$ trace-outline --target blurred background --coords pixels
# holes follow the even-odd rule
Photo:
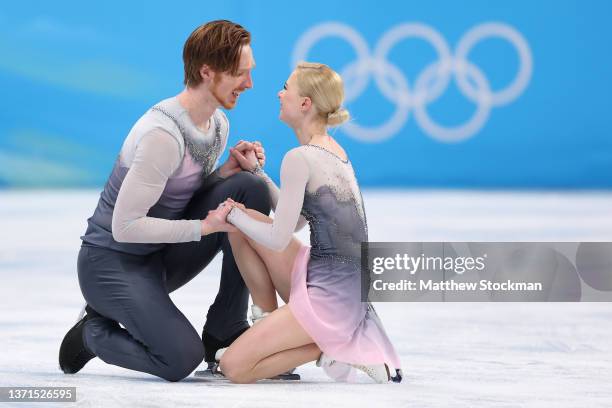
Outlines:
[[[608,189],[612,187],[612,117],[609,113],[612,65],[610,16],[612,4],[605,1],[443,1],[319,1],[291,4],[279,1],[169,2],[129,2],[112,0],[94,3],[29,1],[4,3],[0,11],[0,184],[3,188],[97,188],[103,186],[125,136],[139,116],[159,100],[177,94],[183,88],[182,45],[192,30],[208,20],[224,18],[239,22],[252,32],[255,59],[254,88],[242,95],[236,108],[229,112],[231,144],[242,138],[263,141],[268,155],[267,172],[277,179],[282,154],[298,143],[290,130],[278,120],[278,93],[297,60],[325,62],[344,76],[351,122],[336,131],[335,136],[346,147],[363,187],[517,189]]]

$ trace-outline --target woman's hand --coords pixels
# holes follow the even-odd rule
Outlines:
[[[265,154],[265,150],[262,145],[260,141],[255,141],[254,143],[253,141],[254,148],[258,162],[262,168],[265,166],[266,159]]]
[[[237,162],[242,169],[252,173],[259,164],[261,166],[258,156],[262,156],[265,164],[265,156],[263,152],[263,148],[259,145],[256,145],[250,142],[240,141],[236,146],[230,149],[230,154],[233,159],[237,161]]]
[[[231,206],[236,207],[244,211],[246,211],[247,210],[244,204],[237,202],[230,198],[227,198],[225,202],[226,203]]]
[[[257,162],[262,168],[266,163],[265,151],[260,141],[251,142],[240,140],[234,147],[230,148],[230,154],[227,160],[219,169],[219,176],[223,178],[227,178],[243,170],[252,172],[255,168]]]

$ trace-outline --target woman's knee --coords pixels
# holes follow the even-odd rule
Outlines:
[[[246,243],[248,243],[248,239],[241,231],[237,230],[238,231],[228,232],[227,235],[228,239],[231,244],[232,248],[237,248]]]
[[[248,365],[247,361],[241,359],[237,353],[233,353],[228,350],[223,355],[220,362],[220,367],[224,376],[232,382],[237,383],[249,383],[253,382],[249,375],[251,369]]]

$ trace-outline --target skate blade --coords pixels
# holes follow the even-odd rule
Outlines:
[[[224,375],[219,372],[214,372],[209,369],[205,369],[207,370],[202,370],[194,372],[194,377],[220,381],[229,382],[229,381]]]
[[[230,382],[220,371],[214,371],[210,369],[202,370],[194,372],[194,377],[217,381]],[[296,373],[286,373],[260,381],[297,381],[301,379],[300,375]]]

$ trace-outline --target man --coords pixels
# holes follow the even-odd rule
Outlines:
[[[213,362],[216,350],[227,346],[249,327],[246,318],[248,292],[236,265],[225,232],[232,226],[217,222],[206,215],[228,197],[266,214],[270,212],[269,195],[264,181],[241,168],[233,153],[220,168],[213,170],[227,143],[229,124],[220,108],[233,109],[242,92],[252,87],[251,71],[254,66],[249,32],[239,25],[225,20],[209,22],[196,29],[185,42],[183,53],[186,88],[178,95],[156,104],[139,119],[129,133],[85,233],[77,264],[80,287],[87,302],[86,314],[66,335],[60,347],[59,360],[61,369],[66,373],[76,373],[91,359],[97,356],[107,363],[155,375],[170,381],[177,381],[187,376],[199,365],[206,354],[206,361]],[[201,340],[194,328],[172,302],[168,294],[188,282],[212,260],[219,250],[224,251],[219,292],[208,313]],[[261,166],[265,161],[264,151],[260,144],[240,141],[233,149],[256,157]]]

